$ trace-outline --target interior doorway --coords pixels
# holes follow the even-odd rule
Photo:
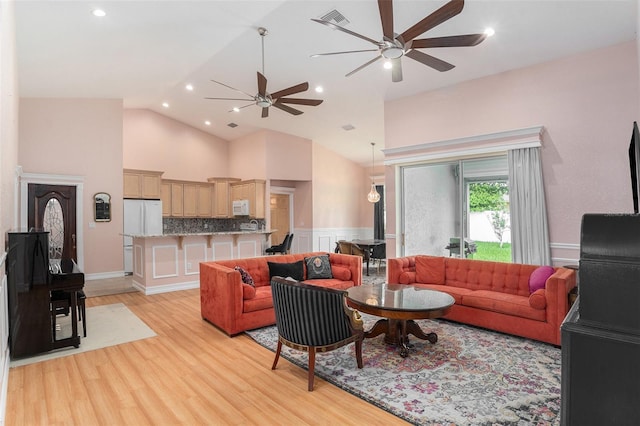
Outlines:
[[[277,230],[271,236],[271,244],[274,245],[282,243],[286,234],[291,231],[291,194],[271,193],[270,198],[270,228]]]
[[[40,229],[49,232],[49,260],[72,259],[77,263],[76,226],[76,186],[39,184],[29,183],[28,188],[28,229]]]

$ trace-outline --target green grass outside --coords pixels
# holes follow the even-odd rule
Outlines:
[[[471,258],[475,260],[485,260],[511,263],[511,243],[503,243],[502,248],[498,242],[489,242],[475,241],[477,247],[477,251]]]

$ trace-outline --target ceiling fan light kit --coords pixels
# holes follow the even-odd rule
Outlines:
[[[486,33],[419,39],[415,38],[459,14],[464,6],[464,0],[452,0],[400,34],[394,33],[393,8],[392,0],[378,0],[378,4],[383,33],[383,41],[377,41],[322,19],[311,19],[314,21],[334,29],[364,40],[375,45],[378,49],[344,51],[338,52],[315,54],[312,57],[374,51],[378,52],[378,56],[345,75],[348,77],[352,75],[382,58],[392,61],[392,82],[402,82],[402,71],[400,59],[405,56],[441,72],[449,71],[456,66],[415,49],[445,47],[467,47],[474,46],[482,42],[490,34]]]
[[[291,98],[287,96],[307,91],[309,87],[308,81],[273,93],[267,93],[267,79],[264,75],[264,38],[268,33],[267,29],[260,27],[258,32],[262,40],[262,73],[257,71],[257,77],[258,93],[254,95],[241,91],[218,81],[212,79],[211,81],[247,96],[247,98],[221,98],[207,97],[204,99],[215,100],[229,100],[250,102],[251,103],[241,107],[234,107],[231,111],[238,112],[243,108],[250,106],[255,105],[262,109],[261,118],[267,118],[269,114],[269,109],[271,106],[293,115],[301,115],[303,112],[286,104],[291,104],[309,106],[315,106],[319,105],[324,101],[317,99]]]

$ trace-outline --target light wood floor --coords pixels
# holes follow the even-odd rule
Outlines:
[[[199,289],[149,296],[137,292],[87,298],[87,307],[122,302],[154,330],[158,336],[143,340],[11,369],[9,375],[7,410],[5,421],[7,425],[48,425],[67,424],[90,425],[172,425],[176,424],[247,425],[302,425],[306,424],[377,425],[408,424],[396,417],[316,377],[314,392],[307,392],[307,371],[281,358],[276,371],[270,369],[275,354],[242,335],[231,338],[200,318]]]

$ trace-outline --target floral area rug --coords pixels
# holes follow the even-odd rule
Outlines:
[[[363,351],[364,369],[357,369],[353,343],[331,352],[316,354],[316,375],[341,388],[411,423],[421,425],[559,425],[560,404],[561,351],[551,345],[442,320],[418,320],[419,325],[426,332],[432,331],[438,333],[438,342],[434,344],[410,336],[414,347],[407,358],[402,358],[395,347],[385,344],[382,336],[364,340]],[[247,332],[256,342],[274,352],[277,344],[277,328],[272,326]],[[306,370],[308,363],[308,353],[292,350],[284,346],[281,356]],[[379,318],[363,314],[367,331]]]

